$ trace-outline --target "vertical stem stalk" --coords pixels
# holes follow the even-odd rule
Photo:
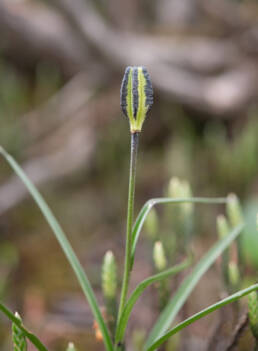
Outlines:
[[[131,133],[131,145],[130,168],[129,180],[128,199],[127,219],[126,236],[126,244],[125,261],[123,279],[121,294],[119,309],[118,316],[118,322],[120,318],[124,307],[126,302],[127,295],[129,284],[131,269],[131,257],[132,235],[133,220],[134,208],[134,202],[135,184],[136,170],[137,152],[138,148],[139,132],[134,132],[136,133]]]

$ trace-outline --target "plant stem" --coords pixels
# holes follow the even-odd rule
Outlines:
[[[136,169],[137,153],[139,136],[139,132],[134,132],[136,133],[131,133],[131,145],[130,168],[129,180],[128,199],[127,217],[126,238],[126,244],[125,261],[123,279],[121,294],[119,309],[118,316],[118,322],[120,318],[125,305],[129,284],[131,269],[131,257],[132,235],[133,220],[134,206],[135,180],[136,174]]]

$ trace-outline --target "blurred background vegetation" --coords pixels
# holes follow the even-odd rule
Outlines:
[[[254,0],[194,0],[124,1],[55,0],[49,1],[15,0],[0,0],[0,142],[22,165],[29,176],[40,189],[62,224],[88,273],[95,289],[99,292],[102,257],[108,249],[112,249],[118,261],[122,263],[123,254],[129,155],[129,124],[122,115],[119,104],[119,93],[122,76],[127,65],[145,65],[151,75],[154,89],[154,105],[145,124],[141,138],[136,191],[136,210],[138,211],[146,200],[166,194],[169,181],[172,176],[189,180],[194,196],[223,196],[233,192],[239,196],[244,207],[248,228],[242,241],[246,260],[246,277],[254,282],[258,266],[258,240],[255,228],[255,214],[258,210],[258,117],[258,26],[258,3]],[[0,297],[10,306],[21,313],[25,322],[54,350],[62,350],[69,340],[73,340],[79,349],[102,350],[102,344],[95,341],[92,317],[61,251],[40,213],[22,185],[1,159],[0,186]],[[216,215],[224,211],[223,207],[198,207],[195,212],[194,247],[198,256],[216,240]],[[198,293],[193,295],[188,310],[194,312],[217,299],[221,291],[219,269],[215,268],[200,285]],[[152,271],[150,246],[141,240],[136,259],[136,267],[133,273],[133,285]],[[151,291],[148,299],[140,307],[143,313],[134,316],[133,325],[138,327],[138,334],[134,332],[134,339],[140,339],[139,330],[149,328],[155,315],[155,292]],[[181,350],[204,350],[207,345],[205,322],[197,322],[198,326],[191,328],[189,345],[181,345]],[[0,316],[0,349],[10,350],[9,323]]]

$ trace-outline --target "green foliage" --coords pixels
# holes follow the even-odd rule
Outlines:
[[[26,329],[21,322],[21,320],[14,315],[10,310],[1,303],[0,304],[0,311],[11,321],[15,324],[17,328],[21,330],[26,338],[35,346],[38,351],[48,351],[47,349],[39,339],[33,334]]]
[[[236,293],[218,302],[195,314],[179,324],[169,331],[156,340],[153,344],[144,348],[145,351],[152,351],[156,350],[166,341],[172,336],[189,325],[211,313],[221,308],[226,305],[234,302],[239,300],[241,298],[253,292],[258,290],[258,284],[254,285],[253,285],[246,289],[239,291]]]
[[[243,229],[243,223],[230,232],[230,234],[223,239],[218,242],[204,255],[196,265],[193,270],[184,280],[175,294],[159,317],[152,330],[146,342],[145,346],[147,349],[159,338],[165,333],[175,318],[178,312],[181,308],[201,278],[210,267],[215,261],[231,243],[240,234]]]
[[[76,276],[87,299],[92,310],[94,316],[97,322],[102,333],[103,339],[107,350],[111,351],[113,348],[110,336],[105,322],[104,321],[101,313],[96,299],[90,283],[75,253],[65,235],[61,227],[50,209],[41,195],[25,174],[21,168],[13,158],[2,148],[0,148],[0,152],[15,172],[20,178],[34,199],[48,223],[52,229],[55,236],[63,250],[70,264],[73,269]]]
[[[178,313],[202,277],[221,254],[226,253],[233,240],[237,238],[244,228],[242,211],[236,195],[231,195],[227,198],[214,198],[192,197],[192,192],[189,182],[173,177],[169,184],[168,197],[151,199],[145,203],[138,215],[133,226],[134,212],[134,199],[138,138],[148,111],[152,103],[152,88],[147,71],[142,67],[128,67],[121,88],[121,105],[124,113],[129,118],[131,134],[131,156],[129,180],[125,264],[118,315],[116,309],[117,275],[116,263],[112,251],[107,252],[104,258],[102,273],[102,288],[106,306],[107,314],[104,319],[89,280],[67,238],[57,220],[41,195],[14,159],[1,147],[0,152],[14,171],[22,181],[34,199],[51,228],[66,256],[89,304],[101,337],[107,351],[118,351],[125,350],[125,336],[129,319],[134,306],[147,287],[154,283],[160,284],[189,266],[191,259],[166,270],[170,257],[167,257],[165,250],[159,241],[155,243],[153,256],[157,273],[149,277],[139,283],[131,295],[127,297],[137,244],[141,231],[150,213],[146,228],[151,235],[152,240],[159,235],[159,222],[153,208],[157,204],[177,204],[177,215],[173,219],[178,225],[176,229],[185,233],[182,246],[186,246],[188,239],[193,227],[193,214],[194,204],[226,204],[230,227],[225,217],[219,217],[217,221],[217,228],[220,239],[196,264],[192,270],[185,278],[170,300],[164,299],[164,308],[144,344],[142,334],[136,342],[138,350],[154,351],[176,333],[199,319],[228,304],[238,300],[242,297],[258,290],[258,284],[251,286],[232,295],[208,307],[185,320],[169,330]],[[48,351],[36,336],[28,331],[23,325],[18,315],[14,316],[4,305],[0,303],[0,309],[13,323],[13,338],[15,351],[26,351],[26,339],[30,340],[39,351]],[[227,264],[228,278],[232,286],[237,286],[239,282],[238,266],[232,260]],[[254,314],[250,319],[250,323],[257,325],[257,301],[250,294],[249,301],[249,313]],[[39,78],[47,85],[41,72],[44,67],[39,67]],[[70,342],[66,351],[75,351],[74,345]],[[252,138],[251,147],[246,141],[248,150],[254,146]],[[160,285],[160,290],[166,290],[166,285]],[[257,328],[251,325],[252,330]]]
[[[180,264],[162,272],[148,278],[142,281],[136,288],[131,295],[126,304],[120,319],[119,318],[116,334],[116,340],[117,342],[121,340],[123,338],[130,315],[131,312],[134,306],[138,299],[147,287],[151,284],[161,281],[178,273],[188,267],[191,262],[191,260],[190,259]]]

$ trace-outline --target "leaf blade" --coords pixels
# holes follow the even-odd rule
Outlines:
[[[141,295],[147,287],[153,283],[157,282],[170,277],[180,272],[189,266],[191,262],[191,259],[186,259],[184,262],[162,272],[149,277],[142,281],[138,285],[132,293],[127,301],[127,302],[121,316],[120,321],[118,321],[118,325],[116,335],[116,343],[123,340],[127,323],[129,319],[132,310],[136,302]]]
[[[95,296],[90,283],[76,255],[65,234],[63,230],[56,219],[51,210],[39,192],[26,175],[22,169],[10,154],[9,154],[0,146],[0,152],[13,170],[16,174],[21,180],[35,201],[42,213],[52,230],[73,270],[75,274],[91,308],[93,314],[98,324],[102,334],[104,343],[108,351],[113,351],[113,347],[111,339],[108,330],[101,313]]]
[[[232,295],[214,304],[209,306],[201,311],[193,315],[177,325],[168,332],[165,334],[147,349],[147,351],[154,351],[173,335],[175,334],[189,325],[200,319],[213,312],[220,308],[241,298],[249,294],[253,291],[254,291],[258,290],[258,284],[255,284]]]

